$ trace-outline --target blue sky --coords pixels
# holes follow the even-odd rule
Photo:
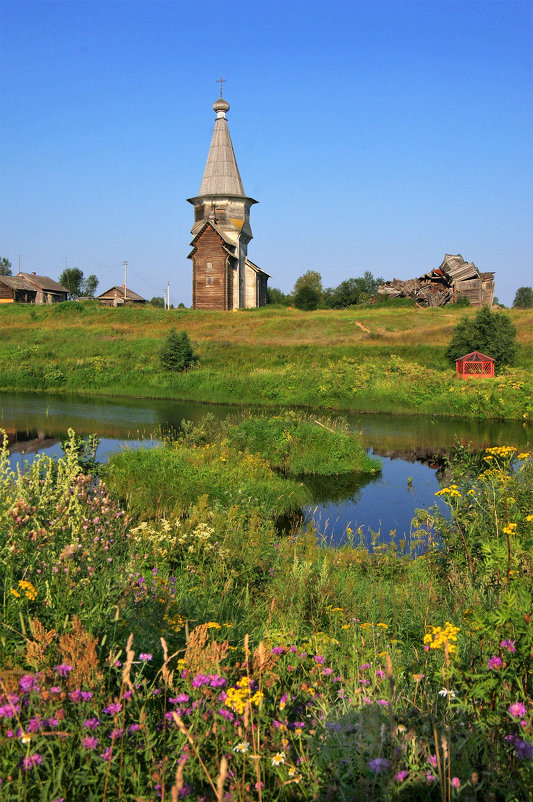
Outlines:
[[[460,253],[483,271],[496,271],[496,295],[509,306],[519,285],[532,285],[533,3],[510,0],[416,0],[351,0],[205,0],[201,1],[109,0],[0,0],[0,187],[0,254],[22,269],[57,277],[67,264],[98,275],[101,291],[123,281],[123,261],[128,260],[128,285],[147,298],[160,294],[170,280],[172,303],[191,303],[190,231],[193,211],[185,199],[198,193],[212,135],[218,76],[225,78],[223,93],[231,108],[227,117],[245,192],[260,202],[252,208],[250,258],[273,276],[269,284],[290,292],[297,277],[309,269],[319,270],[327,287],[368,270],[387,279],[414,277],[440,264],[445,253]]]

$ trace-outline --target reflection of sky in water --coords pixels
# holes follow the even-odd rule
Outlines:
[[[354,499],[338,503],[323,504],[308,508],[305,521],[313,520],[319,534],[324,536],[326,541],[339,545],[346,541],[346,528],[350,527],[354,532],[359,526],[363,527],[364,542],[367,546],[371,544],[370,530],[382,533],[378,542],[389,542],[389,532],[396,529],[396,543],[409,534],[411,521],[417,508],[428,508],[437,503],[442,512],[448,509],[435,495],[440,486],[436,474],[436,470],[422,463],[384,457],[379,459],[382,465],[382,473],[380,477],[360,488]],[[412,477],[412,485],[408,485],[408,478]]]

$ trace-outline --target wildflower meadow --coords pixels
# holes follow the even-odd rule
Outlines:
[[[249,421],[228,441],[175,443],[165,459],[190,481],[192,463],[199,481],[168,510],[134,478],[129,489],[119,468],[88,473],[73,431],[59,460],[42,455],[22,472],[9,468],[6,437],[0,456],[0,523],[2,628],[0,658],[0,800],[8,802],[207,800],[412,800],[528,802],[533,787],[532,672],[533,624],[533,459],[510,445],[475,454],[460,446],[450,460],[440,493],[450,513],[413,509],[413,533],[425,546],[420,557],[377,543],[372,553],[354,544],[334,549],[323,544],[315,531],[294,526],[290,534],[281,534],[271,494],[265,491],[257,503],[248,487],[250,471],[268,481],[276,460],[286,470],[276,473],[273,493],[295,488],[295,476],[286,475],[296,455],[294,438],[280,439],[275,454],[253,453],[255,430]],[[230,494],[209,496],[203,484],[215,470],[234,481]]]

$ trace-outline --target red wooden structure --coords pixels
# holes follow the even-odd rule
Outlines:
[[[487,377],[494,377],[494,359],[477,351],[474,351],[456,360],[456,374],[465,379]]]

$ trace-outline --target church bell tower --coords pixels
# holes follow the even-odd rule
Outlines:
[[[268,275],[247,259],[248,244],[252,238],[250,222],[250,207],[258,201],[245,195],[231,140],[226,114],[231,106],[222,98],[222,78],[220,96],[213,105],[216,116],[211,144],[198,196],[188,199],[194,208],[194,221],[191,231],[193,249],[189,255],[193,264],[193,309],[225,310],[259,306],[266,304],[266,284]]]

